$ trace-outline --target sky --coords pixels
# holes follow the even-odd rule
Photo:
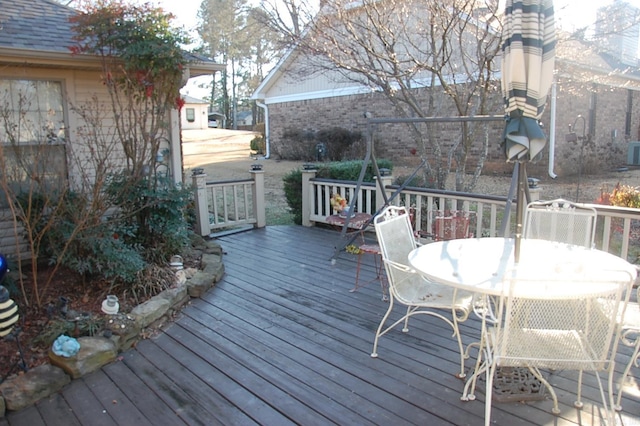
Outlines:
[[[554,0],[554,6],[557,26],[567,30],[584,27],[595,21],[596,13],[597,8],[609,4],[616,0]],[[160,6],[166,11],[175,15],[176,19],[174,25],[183,27],[193,36],[197,36],[195,29],[197,26],[197,14],[202,0],[139,0],[143,2],[149,1],[153,4]],[[201,97],[206,94],[195,87],[197,81],[190,83],[182,92],[195,97]],[[640,8],[640,0],[625,0],[629,3]],[[499,0],[504,4],[504,0]]]
[[[598,7],[611,3],[614,0],[599,0],[595,1],[575,0],[556,0],[554,3],[554,8],[559,20],[565,25],[583,26],[595,20],[595,12]],[[178,18],[175,22],[184,25],[187,30],[194,29],[197,23],[197,12],[202,0],[151,0],[151,2],[160,6],[167,11],[173,13]],[[629,3],[640,8],[640,0],[625,0]]]

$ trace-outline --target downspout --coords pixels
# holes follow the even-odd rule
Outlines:
[[[265,140],[266,150],[264,158],[269,160],[270,156],[270,137],[269,118],[268,109],[267,105],[260,102],[256,101],[256,105],[264,110],[265,120]]]
[[[557,178],[557,174],[554,173],[555,149],[555,140],[556,118],[556,84],[552,83],[551,87],[550,120],[549,143],[549,152],[548,171],[548,175],[553,179]]]

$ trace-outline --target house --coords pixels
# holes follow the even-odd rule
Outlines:
[[[54,186],[57,181],[69,182],[73,189],[85,183],[79,177],[79,162],[71,161],[71,153],[82,154],[89,136],[86,128],[88,117],[83,117],[85,105],[109,103],[108,93],[102,82],[100,57],[84,54],[73,54],[69,48],[74,45],[72,26],[68,19],[78,12],[52,0],[0,0],[0,109],[6,111],[16,108],[16,92],[29,93],[35,101],[23,106],[32,122],[39,123],[35,133],[23,128],[18,146],[25,149],[42,148],[46,146],[48,160],[41,165]],[[179,110],[175,109],[167,113],[166,146],[161,148],[174,181],[182,183],[183,173],[180,142]],[[190,77],[214,73],[225,68],[207,58],[188,53],[190,66],[183,71],[185,84]],[[13,251],[15,242],[13,224],[0,220],[0,252],[9,253]],[[5,128],[0,125],[0,140],[6,147],[8,135]],[[113,130],[105,126],[102,130],[106,135]],[[108,114],[108,111],[93,111]]]
[[[640,72],[605,53],[589,41],[564,38],[560,34],[556,54],[556,74],[554,86],[542,120],[550,142],[545,152],[549,155],[530,167],[530,175],[572,175],[627,165],[630,149],[639,149],[635,161],[640,164],[640,127]],[[276,154],[286,143],[286,134],[292,129],[302,134],[333,127],[341,127],[364,132],[367,128],[364,113],[372,114],[374,118],[398,118],[396,111],[379,87],[364,84],[347,75],[345,69],[312,68],[309,57],[295,48],[288,52],[261,83],[252,96],[265,111],[267,143]],[[415,143],[409,126],[375,124],[376,155],[380,158],[388,158],[399,164],[414,164]],[[513,166],[506,163],[500,146],[503,124],[498,122],[488,132],[490,143],[484,167],[485,172],[508,172]],[[497,83],[492,99],[493,110],[487,115],[503,116],[502,97]],[[437,81],[433,87],[426,84],[413,89],[417,93],[424,91],[416,99],[426,103],[425,91],[442,92]],[[441,130],[431,134],[441,140],[449,139],[451,145],[456,143],[452,130],[443,126]],[[458,115],[455,109],[443,103],[437,117],[447,118]],[[499,80],[499,56],[492,65],[494,82]],[[396,37],[394,43],[401,45]]]
[[[209,102],[186,95],[181,95],[184,102],[183,108],[181,110],[180,115],[181,127],[183,130],[202,129],[208,128],[208,110]]]
[[[253,115],[252,111],[238,111],[236,114],[236,123],[238,127],[240,127],[244,128],[249,127],[253,125]]]

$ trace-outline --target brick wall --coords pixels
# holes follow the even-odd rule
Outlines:
[[[625,136],[625,118],[627,111],[628,90],[602,85],[584,84],[558,79],[557,85],[555,171],[559,176],[578,174],[580,162],[580,149],[583,142],[571,143],[565,140],[570,125],[577,124],[576,129],[578,136],[582,136],[582,119],[575,119],[580,115],[586,119],[586,133],[589,133],[591,109],[595,98],[595,108],[592,113],[595,120],[595,133],[589,142],[584,143],[582,162],[582,174],[588,174],[625,165],[627,156],[627,144],[629,140],[640,140],[638,133],[640,126],[640,93],[633,92],[631,137]],[[339,127],[366,132],[366,122],[364,112],[369,111],[377,118],[396,118],[393,108],[382,94],[366,94],[273,104],[269,105],[270,125],[270,139],[273,155],[277,157],[279,152],[288,149],[283,136],[287,129],[298,129],[312,132],[332,127]],[[419,163],[419,159],[411,151],[419,145],[407,124],[376,124],[375,145],[377,158],[388,158],[397,164],[414,165]],[[485,173],[509,173],[514,167],[505,162],[500,146],[504,123],[499,121],[488,125],[482,124],[472,151],[475,155],[467,166],[474,167],[482,147],[481,142],[485,137],[485,125],[489,140],[488,155],[483,169]],[[438,140],[446,149],[459,140],[462,131],[459,123],[439,123],[432,126],[425,134]],[[548,156],[546,148],[540,161],[527,167],[530,175],[546,175],[548,167]],[[439,116],[444,117],[456,115],[444,97],[439,101]],[[495,115],[502,114],[501,95],[497,93],[493,101]],[[542,119],[545,130],[549,131],[550,109],[548,105]],[[429,152],[430,161],[433,161],[433,153]]]

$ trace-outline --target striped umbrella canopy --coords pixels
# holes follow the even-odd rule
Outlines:
[[[502,79],[501,83],[505,106],[506,123],[504,133],[503,147],[508,161],[516,162],[514,173],[518,178],[518,188],[516,220],[515,261],[519,262],[521,237],[523,232],[524,210],[527,191],[526,162],[535,161],[540,155],[546,144],[546,137],[539,123],[553,79],[556,37],[553,4],[553,0],[506,0],[503,28],[502,60],[501,67]]]
[[[531,161],[539,155],[546,144],[546,137],[538,122],[546,104],[547,96],[553,80],[556,36],[555,30],[553,4],[553,0],[507,0],[504,17],[501,74],[502,72],[502,91],[505,103],[505,112],[507,119],[504,135],[504,147],[507,161]]]

